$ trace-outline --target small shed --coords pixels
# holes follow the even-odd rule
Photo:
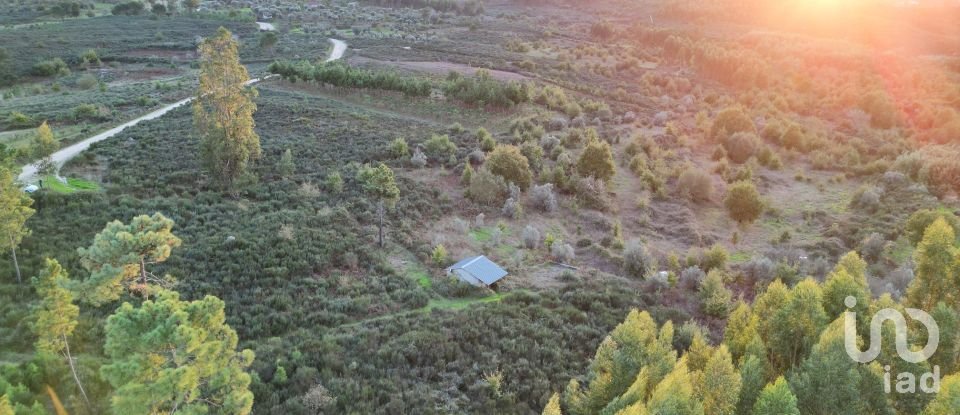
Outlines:
[[[496,283],[508,274],[505,270],[483,255],[464,259],[449,267],[446,270],[447,275],[455,275],[463,281],[475,286],[482,287],[490,287]]]

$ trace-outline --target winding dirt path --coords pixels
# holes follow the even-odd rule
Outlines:
[[[108,130],[82,140],[64,148],[52,154],[51,159],[58,170],[68,161],[87,149],[93,144],[107,139],[116,135],[125,129],[146,120],[156,119],[177,108],[193,101],[194,97],[190,97],[165,106]],[[23,184],[31,183],[37,180],[37,167],[34,162],[23,166],[18,179]],[[330,38],[330,42],[334,45],[327,62],[338,60],[342,58],[347,48],[347,44],[341,40]],[[260,78],[254,78],[247,81],[244,85],[251,85],[276,76],[270,75]]]

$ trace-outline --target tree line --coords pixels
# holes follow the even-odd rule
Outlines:
[[[555,394],[548,402],[543,414],[703,414],[707,415],[894,414],[948,415],[960,412],[960,334],[956,330],[960,317],[957,295],[960,288],[954,263],[960,255],[956,247],[955,220],[932,216],[915,253],[916,277],[900,303],[887,294],[873,299],[866,280],[867,265],[855,251],[843,256],[822,284],[810,278],[790,287],[777,279],[749,304],[740,300],[731,310],[718,345],[711,344],[708,330],[690,321],[678,328],[669,320],[659,326],[647,312],[635,310],[601,342],[585,376],[572,379],[563,392]],[[900,358],[893,347],[897,332],[892,325],[884,325],[880,333],[883,347],[877,360],[861,365],[846,354],[845,311],[856,311],[857,336],[869,336],[871,319],[881,309],[903,310],[908,306],[928,311],[940,327],[939,349],[927,360],[915,363]],[[928,373],[944,374],[938,394],[920,391],[920,380]],[[909,327],[911,346],[918,349],[926,340],[923,327]],[[871,342],[870,336],[857,339],[860,346]]]
[[[474,76],[468,77],[456,72],[451,72],[443,82],[436,83],[426,78],[404,76],[394,71],[375,70],[356,68],[341,62],[320,63],[315,65],[305,61],[296,62],[276,61],[267,68],[271,73],[280,75],[283,79],[291,82],[304,81],[349,88],[368,89],[376,89],[400,92],[409,97],[428,97],[434,89],[439,89],[446,96],[472,105],[501,107],[506,108],[531,101],[534,89],[530,84],[512,81],[504,83],[493,78],[488,70],[478,70]]]

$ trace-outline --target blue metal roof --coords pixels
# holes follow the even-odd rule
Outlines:
[[[447,269],[448,271],[457,270],[461,270],[465,271],[487,285],[491,285],[506,276],[508,273],[496,264],[483,255],[463,259]]]

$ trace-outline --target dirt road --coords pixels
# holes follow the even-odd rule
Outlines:
[[[176,108],[192,102],[194,98],[190,97],[168,105],[103,132],[77,142],[54,153],[50,158],[58,169],[71,159],[87,149],[93,144],[107,139],[116,135],[125,129],[146,120],[156,119]],[[23,166],[18,179],[23,184],[31,183],[37,180],[37,166],[33,163]],[[347,44],[343,41],[330,38],[333,48],[327,62],[341,59],[347,48]],[[252,85],[262,80],[272,78],[274,75],[247,80],[246,85]]]

